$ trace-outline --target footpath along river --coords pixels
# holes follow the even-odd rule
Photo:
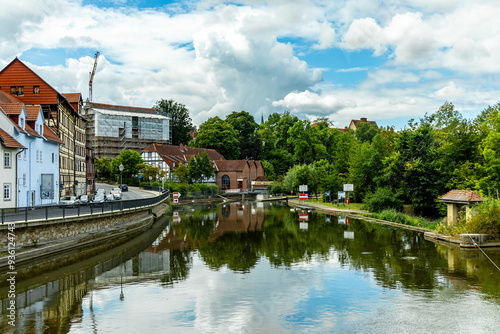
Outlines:
[[[16,285],[16,328],[8,324],[8,285],[5,281],[0,288],[2,307],[0,333],[476,333],[500,333],[500,273],[479,250],[462,250],[426,241],[420,233],[343,217],[312,212],[306,215],[281,203],[238,202],[229,204],[177,207],[141,237],[85,261],[25,279]],[[500,264],[500,250],[484,250],[493,261]]]

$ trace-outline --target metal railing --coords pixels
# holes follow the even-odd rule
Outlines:
[[[64,218],[74,216],[93,215],[143,207],[156,204],[165,200],[169,196],[168,192],[165,192],[156,197],[148,198],[125,200],[116,200],[99,203],[77,204],[74,206],[61,206],[55,205],[32,207],[25,207],[14,209],[1,209],[1,218],[2,224],[10,222],[17,222],[22,221],[26,222],[34,220],[46,220],[56,218]]]

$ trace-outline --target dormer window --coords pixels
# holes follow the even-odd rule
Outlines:
[[[20,118],[20,126],[23,130],[25,127],[24,118]]]
[[[42,135],[43,135],[42,130],[43,132],[43,126],[41,125],[39,125],[39,134]]]

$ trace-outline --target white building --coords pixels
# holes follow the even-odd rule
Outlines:
[[[22,146],[18,148],[13,158],[16,162],[14,171],[9,171],[13,176],[0,175],[4,189],[4,198],[6,188],[10,182],[14,193],[8,207],[18,207],[48,205],[59,203],[59,148],[62,142],[59,138],[50,128],[46,126],[41,106],[27,106],[22,103],[1,103],[0,105],[0,128]]]
[[[1,177],[2,195],[0,201],[0,208],[10,208],[15,207],[16,200],[15,191],[15,185],[17,166],[16,154],[25,149],[22,145],[0,127],[0,138],[1,142],[0,149],[0,154],[3,159],[1,171],[0,169]],[[0,114],[0,123],[2,123],[4,114]]]

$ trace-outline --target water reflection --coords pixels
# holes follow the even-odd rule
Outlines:
[[[198,332],[223,330],[235,332],[242,328],[252,331],[305,331],[317,328],[354,331],[351,323],[370,318],[374,309],[386,316],[381,322],[394,318],[388,310],[392,302],[403,303],[401,307],[411,309],[412,304],[425,308],[427,302],[450,304],[447,300],[458,291],[481,293],[481,297],[494,302],[493,310],[500,310],[500,282],[498,270],[477,250],[464,251],[428,242],[418,233],[391,228],[340,217],[309,212],[306,220],[301,220],[300,212],[281,204],[241,202],[199,207],[179,207],[169,214],[171,218],[178,217],[175,224],[158,226],[140,239],[106,254],[81,268],[65,267],[56,272],[17,285],[17,328],[19,332],[99,332],[114,332],[124,328],[134,332],[172,329]],[[10,332],[6,316],[7,298],[2,298],[2,332]],[[131,319],[134,304],[146,307],[148,313],[136,309],[144,319]],[[489,257],[500,264],[500,251],[488,251]],[[377,330],[378,322],[359,328]],[[407,291],[414,296],[400,295]],[[166,313],[171,323],[165,323]]]

